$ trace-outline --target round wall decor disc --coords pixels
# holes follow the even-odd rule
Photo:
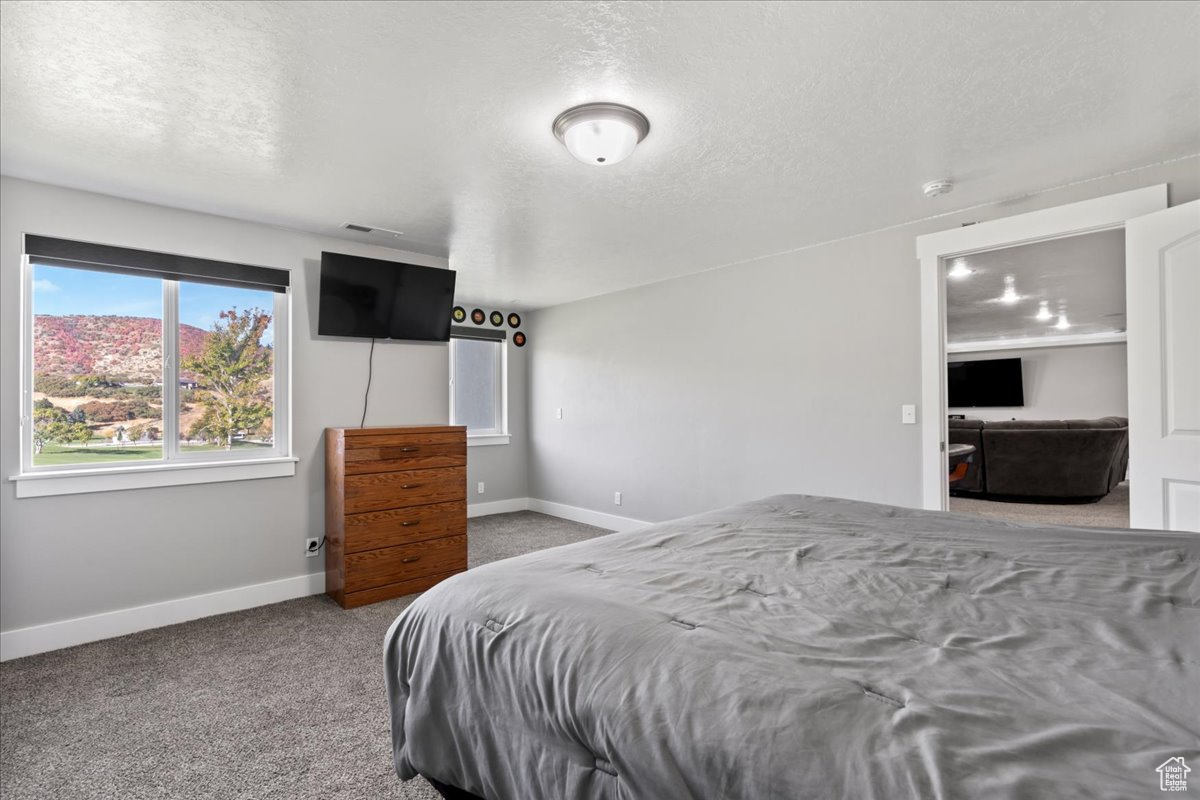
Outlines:
[[[526,343],[526,335],[522,332],[519,331],[514,334],[513,339],[513,343],[518,347],[523,347]]]
[[[499,311],[492,311],[490,315],[490,321],[493,326],[498,327],[502,326],[504,322],[504,315]]]
[[[477,308],[472,310],[471,317],[472,322],[477,325],[482,325],[486,319],[486,313],[481,309]]]
[[[520,315],[514,312],[508,315],[507,322],[510,328],[519,328],[521,323],[521,319]]]
[[[467,314],[464,308],[460,306],[455,306],[452,310],[452,317],[453,321],[460,323],[466,320]]]

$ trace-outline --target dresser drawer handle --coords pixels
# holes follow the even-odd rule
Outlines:
[[[404,447],[400,448],[400,452],[404,453],[417,452],[421,448],[414,446]]]
[[[418,488],[422,485],[418,484],[404,484],[400,487],[405,490],[410,489]]]
[[[406,521],[401,523],[402,527],[407,527],[419,525],[421,523],[418,521]]]
[[[401,563],[407,564],[408,563],[412,563],[418,561],[420,557],[418,556],[412,556],[401,559]]]

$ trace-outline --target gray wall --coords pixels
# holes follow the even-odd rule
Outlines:
[[[913,506],[920,504],[919,425],[901,425],[900,405],[919,401],[919,284],[915,235],[1165,182],[1171,183],[1172,204],[1200,197],[1198,159],[1192,158],[980,208],[536,312],[530,344],[530,492],[536,498],[654,522],[778,492],[817,493]],[[613,505],[613,491],[623,491],[624,506]],[[918,409],[919,419],[939,410]]]
[[[950,361],[968,361],[1001,358],[1021,358],[1025,405],[1019,408],[951,408],[949,413],[961,413],[969,417],[988,420],[1029,419],[1088,419],[1106,416],[1128,417],[1127,371],[1126,346],[1122,342],[1109,344],[952,354]]]
[[[12,481],[0,480],[0,631],[321,571],[324,559],[303,556],[304,538],[323,533],[323,428],[359,424],[369,345],[361,340],[315,339],[317,287],[320,252],[325,249],[444,267],[446,260],[5,178],[0,181],[0,355],[0,478],[19,472],[19,277],[23,231],[293,269],[293,439],[299,462],[296,477],[17,500]],[[445,423],[448,413],[448,364],[445,344],[378,343],[368,425]]]

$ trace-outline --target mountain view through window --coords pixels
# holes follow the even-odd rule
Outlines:
[[[184,282],[178,282],[178,326],[172,337],[163,337],[164,281],[158,278],[33,264],[33,328],[32,465],[46,467],[162,460],[168,430],[178,431],[178,445],[165,455],[271,449],[273,438],[273,295],[269,291]],[[178,368],[166,370],[179,383],[175,392],[164,392],[164,352],[164,342],[178,341]],[[177,396],[178,408],[164,418],[165,396]]]

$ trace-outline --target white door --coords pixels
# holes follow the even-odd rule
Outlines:
[[[1129,393],[1131,527],[1200,532],[1200,200],[1129,220],[1126,225],[1126,273]]]

